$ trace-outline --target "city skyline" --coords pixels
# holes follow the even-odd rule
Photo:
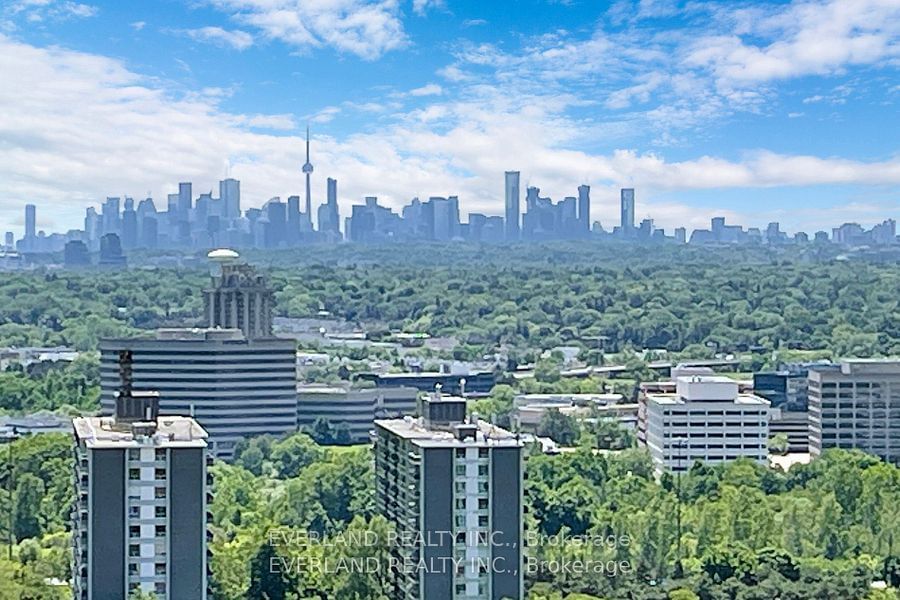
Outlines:
[[[713,216],[760,227],[777,220],[790,229],[819,229],[850,220],[872,225],[898,213],[898,163],[896,143],[882,132],[898,129],[896,77],[900,7],[879,0],[754,2],[732,11],[723,3],[688,4],[672,1],[617,2],[600,10],[588,3],[528,1],[512,12],[499,5],[449,1],[306,3],[292,1],[218,0],[200,5],[172,3],[160,8],[52,1],[38,3],[17,1],[0,11],[0,76],[20,84],[0,93],[5,146],[0,151],[0,229],[20,230],[25,203],[54,205],[47,231],[77,227],[83,205],[110,195],[165,197],[169,182],[190,179],[202,191],[229,175],[245,182],[245,206],[259,207],[272,196],[303,196],[304,128],[311,122],[316,169],[311,181],[313,206],[324,202],[327,175],[342,182],[340,212],[370,194],[396,210],[414,196],[457,195],[467,212],[497,213],[504,191],[495,174],[512,168],[523,172],[522,188],[535,184],[556,200],[572,194],[571,184],[588,183],[594,193],[593,218],[606,225],[617,220],[618,204],[597,199],[615,197],[622,186],[644,190],[636,222],[650,216],[661,226],[703,227]]]

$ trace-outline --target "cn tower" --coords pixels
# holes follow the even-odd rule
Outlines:
[[[311,173],[314,171],[313,166],[310,161],[310,148],[309,127],[307,124],[306,133],[306,161],[302,168],[302,170],[306,177],[306,197],[305,201],[306,219],[311,228],[312,223],[311,208]]]

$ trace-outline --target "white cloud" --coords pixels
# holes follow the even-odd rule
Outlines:
[[[900,58],[900,4],[895,0],[796,0],[785,8],[743,23],[732,31],[697,39],[685,60],[688,65],[709,68],[721,85],[743,85],[809,75],[830,75],[854,65],[871,65]]]
[[[4,11],[9,17],[16,18],[24,17],[28,21],[33,23],[48,20],[64,20],[70,18],[85,18],[95,16],[98,12],[98,7],[69,0],[14,0],[6,5]]]
[[[420,16],[424,16],[429,9],[441,9],[445,8],[445,4],[444,0],[413,0],[413,12]]]
[[[207,42],[222,46],[227,46],[240,51],[247,49],[253,45],[253,38],[249,33],[239,30],[226,30],[220,27],[214,26],[201,27],[203,28],[183,30],[176,30],[196,41]]]
[[[214,188],[230,163],[232,175],[241,180],[245,206],[259,206],[269,197],[291,195],[302,188],[303,137],[263,131],[296,129],[291,115],[243,115],[224,111],[218,103],[230,90],[210,88],[188,96],[176,96],[159,81],[130,71],[119,60],[52,47],[40,49],[0,35],[0,80],[19,82],[15,89],[0,85],[0,194],[0,223],[16,223],[26,202],[39,204],[39,227],[63,230],[80,225],[84,209],[109,194],[143,195],[148,189],[160,200],[180,181],[192,180],[198,189]],[[501,213],[503,170],[521,169],[527,180],[555,198],[571,195],[579,182],[592,184],[595,216],[605,223],[615,220],[617,187],[628,184],[640,189],[640,215],[652,215],[661,226],[671,227],[680,220],[702,225],[719,209],[698,210],[668,197],[691,190],[834,184],[869,186],[900,184],[900,156],[875,162],[754,152],[732,161],[712,156],[673,161],[660,154],[624,149],[607,154],[570,150],[597,130],[565,115],[568,108],[582,100],[574,96],[527,94],[513,97],[491,86],[470,85],[464,95],[447,94],[414,111],[383,118],[377,129],[340,138],[323,137],[313,126],[314,196],[321,202],[327,175],[338,178],[342,214],[367,193],[377,195],[385,204],[398,208],[413,195],[459,194],[465,211]],[[314,123],[330,119],[342,108],[328,106],[309,119]],[[762,223],[772,215],[746,215],[746,223]],[[376,106],[345,107],[377,110]]]
[[[424,96],[428,96],[441,95],[443,92],[442,88],[440,85],[432,83],[412,90],[408,93],[412,96],[420,97]]]
[[[130,24],[130,25],[135,31],[139,31],[143,30],[146,25],[146,21],[135,21]]]
[[[267,37],[303,50],[327,46],[370,60],[377,59],[386,52],[402,47],[408,42],[401,22],[398,0],[208,0],[212,5],[230,13],[238,22],[257,28]]]

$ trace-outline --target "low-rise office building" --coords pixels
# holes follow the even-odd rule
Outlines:
[[[900,463],[900,359],[848,359],[841,361],[839,370],[812,370],[809,374],[808,390],[809,398],[809,449],[813,457],[819,456],[827,448],[856,448],[875,455],[887,461]]]
[[[310,431],[318,419],[325,419],[334,427],[346,426],[349,436],[349,441],[353,443],[362,443],[370,441],[375,419],[398,418],[416,413],[418,390],[411,387],[388,387],[357,389],[341,386],[315,385],[299,385],[297,389],[297,421],[299,429]]]
[[[725,377],[695,375],[677,378],[673,393],[650,393],[646,395],[647,417],[646,443],[657,472],[687,470],[696,461],[716,464],[742,458],[749,458],[760,463],[766,463],[769,437],[768,422],[769,401],[754,395],[740,392],[738,382]]]

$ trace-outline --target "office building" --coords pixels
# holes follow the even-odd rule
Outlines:
[[[114,233],[106,233],[100,239],[99,266],[106,268],[123,268],[126,264],[126,258],[123,253],[120,239],[118,235]]]
[[[815,458],[828,448],[856,448],[875,455],[889,462],[900,463],[900,359],[848,359],[841,361],[839,370],[809,370],[808,384],[810,452]]]
[[[505,176],[505,239],[509,242],[519,241],[520,233],[520,173],[517,171],[506,171]]]
[[[401,564],[433,564],[431,569],[397,569],[390,574],[390,596],[393,600],[472,599],[523,599],[523,475],[522,442],[518,436],[473,417],[467,419],[465,399],[443,396],[438,392],[422,401],[421,417],[375,421],[376,511],[391,522],[398,538],[409,542],[392,546],[393,558]]]
[[[265,277],[258,274],[252,266],[238,262],[239,254],[231,250],[221,249],[210,252],[208,256],[212,263],[211,285],[204,290],[204,304],[207,324],[211,328],[232,328],[241,330],[247,339],[273,338],[272,315],[274,304],[274,294]]]
[[[153,338],[103,339],[100,343],[101,405],[105,415],[112,412],[118,384],[119,358],[122,352],[130,352],[133,358],[133,390],[158,392],[160,413],[164,415],[193,415],[209,434],[209,442],[216,456],[230,459],[236,441],[264,434],[279,436],[295,431],[297,415],[295,341],[287,339],[249,339],[236,329],[160,329]]]
[[[832,370],[839,371],[840,365],[828,363],[797,363],[782,365],[782,370],[753,373],[753,386],[754,394],[769,400],[771,405],[770,420],[770,436],[784,434],[788,437],[789,452],[808,452],[809,429],[808,400],[808,375],[811,370]]]
[[[726,377],[707,375],[689,375],[676,378],[674,392],[646,393],[646,443],[657,472],[688,470],[695,461],[715,464],[746,457],[763,464],[767,460],[769,431],[768,424],[769,402],[761,397],[739,391],[739,383]]]
[[[91,264],[89,251],[87,246],[82,240],[72,240],[67,242],[64,248],[64,265],[68,268],[74,268],[88,266]]]
[[[155,394],[123,391],[117,399],[114,415],[106,417],[78,417],[74,421],[76,499],[72,511],[73,566],[72,585],[75,600],[125,599],[137,591],[151,593],[159,600],[204,599],[208,597],[207,582],[207,510],[209,483],[207,479],[206,433],[196,421],[188,417],[159,416]]]
[[[29,251],[33,249],[36,237],[36,206],[33,204],[26,204],[25,209],[25,228],[24,245],[23,250]]]
[[[620,231],[622,236],[631,238],[634,234],[635,224],[635,190],[632,188],[621,188],[620,211]]]
[[[340,218],[337,200],[337,181],[332,178],[327,178],[327,202],[318,208],[318,231],[325,237],[326,241],[338,241],[340,234]]]
[[[230,178],[219,181],[219,195],[220,199],[223,204],[223,215],[228,222],[232,221],[240,217],[241,213],[240,204],[240,181]]]
[[[300,385],[297,389],[297,424],[299,429],[310,431],[318,419],[324,419],[337,430],[345,429],[350,443],[362,443],[370,440],[375,419],[397,418],[415,413],[419,391],[411,387],[386,387],[371,389],[353,389],[343,386],[311,385]]]
[[[372,381],[378,387],[411,387],[423,392],[433,392],[438,385],[447,393],[455,395],[472,396],[487,396],[495,385],[496,379],[494,371],[467,371],[459,373],[431,372],[378,373],[361,373],[358,377],[362,380]]]
[[[130,249],[139,246],[137,216],[134,205],[134,201],[131,197],[126,197],[122,214],[121,225],[122,237],[122,243],[125,248]]]

